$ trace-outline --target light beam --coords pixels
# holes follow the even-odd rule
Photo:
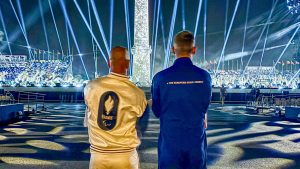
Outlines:
[[[113,26],[114,12],[114,0],[110,0],[110,36],[109,34],[110,41],[110,45],[109,46],[111,51],[112,45],[112,38]]]
[[[199,0],[199,2],[197,14],[196,22],[195,23],[194,36],[197,37],[197,33],[199,22],[201,12],[202,4],[202,0]],[[195,37],[195,41],[196,43],[196,39]]]
[[[30,46],[27,38],[26,31],[24,30],[20,20],[18,16],[14,6],[11,0],[10,0],[10,4],[12,8],[17,20],[21,30],[25,39],[27,47],[28,46]],[[29,57],[31,60],[31,52],[30,48],[28,48]]]
[[[284,49],[275,63],[273,67],[273,69],[275,69],[278,63],[286,51],[288,47],[289,47],[292,42],[294,38],[298,32],[300,28],[300,23],[297,28],[294,32],[293,34],[286,45]]]
[[[59,1],[59,3],[62,9],[64,16],[65,19],[67,23],[67,25],[69,29],[74,42],[77,50],[78,54],[81,54],[81,52],[77,42],[77,40],[74,33],[73,28],[69,19],[69,17],[66,9],[65,2],[66,1]],[[84,63],[83,59],[81,55],[79,55],[80,59],[84,69],[86,75],[88,80],[89,80],[89,77]]]
[[[155,23],[154,38],[154,43],[152,49],[153,47],[152,58],[152,63],[151,76],[152,78],[154,74],[155,62],[156,55],[157,43],[157,36],[158,32],[159,20],[161,8],[161,0],[158,0],[157,11],[156,17],[155,19]]]
[[[170,56],[171,51],[170,51],[172,43],[172,41],[174,30],[175,23],[177,11],[178,5],[178,0],[175,0],[173,10],[172,18],[170,28],[168,40],[166,55],[165,54],[164,68],[167,68],[169,64]]]
[[[244,53],[245,47],[245,41],[246,43],[245,39],[246,41],[247,28],[248,22],[249,12],[251,0],[248,0],[247,4],[246,15],[244,30],[243,38],[242,53]],[[243,57],[241,57],[241,69],[243,66]]]
[[[181,0],[181,7],[182,11],[181,9],[182,17],[182,29],[185,30],[186,28],[185,13],[185,0]]]
[[[103,42],[105,46],[106,51],[108,56],[110,55],[109,48],[106,38],[102,25],[97,9],[95,4],[94,0],[90,0],[93,11],[98,25],[103,41]]]
[[[11,56],[12,54],[12,52],[10,42],[8,38],[8,36],[5,23],[4,20],[1,8],[0,11],[0,16],[1,22],[3,29],[6,39],[6,40],[10,54]]]
[[[124,0],[125,17],[126,29],[127,40],[128,50],[131,51],[131,44],[130,25],[129,15],[128,0]],[[130,58],[130,68],[129,72],[130,76],[132,75],[133,61],[132,55],[131,53],[133,52],[129,52]]]
[[[45,24],[44,13],[42,7],[43,9],[41,2],[41,0],[39,0],[38,3],[40,11],[42,22],[43,29],[46,43],[48,51],[50,50],[49,45],[48,37],[47,32],[46,25]]]
[[[62,45],[61,40],[57,26],[54,13],[52,7],[50,0],[48,0],[49,6],[51,13],[52,18],[55,28],[59,43],[61,50],[62,52],[63,50],[63,49]]]
[[[163,11],[161,11],[160,14],[160,19],[161,29],[163,44],[164,53],[165,55],[167,51],[166,46],[165,30],[164,26],[164,22]]]
[[[40,12],[38,7],[35,7],[32,11],[26,18],[27,22],[25,23],[27,27],[31,27],[32,25],[36,23],[36,21],[40,18],[38,17]],[[21,34],[23,33],[22,29],[16,28],[13,30],[9,32],[13,32],[10,35],[10,43],[12,43],[17,39],[19,38],[20,34]],[[3,44],[5,45],[0,46],[0,50],[2,50],[6,48],[8,44]],[[44,10],[45,13],[49,8],[46,7]],[[55,4],[58,1],[54,1]],[[44,4],[44,1],[43,2]]]
[[[277,4],[278,0],[276,0],[276,1],[273,5],[273,6],[269,15],[266,23],[263,28],[263,30],[262,30],[260,35],[257,41],[253,51],[249,59],[248,60],[247,64],[246,64],[244,69],[243,74],[245,73],[247,67],[248,67],[251,60],[255,52],[255,51],[257,48],[262,37],[264,32],[267,27],[268,23],[269,23],[275,8]]]
[[[269,30],[270,26],[268,23],[266,33],[264,41],[263,49],[262,54],[260,61],[260,65],[259,70],[261,69],[262,65],[263,58],[265,53],[265,50],[268,38]],[[273,0],[273,3],[272,3],[274,6],[275,1]]]
[[[108,61],[104,54],[103,50],[102,50],[98,41],[91,28],[89,25],[89,24],[86,19],[78,3],[77,4],[77,0],[74,0],[75,5],[77,8],[85,24],[89,31],[92,36],[92,37],[96,43],[103,57],[107,64],[108,66]]]
[[[221,55],[218,62],[216,72],[215,70],[215,74],[216,74],[219,68],[221,60],[223,59],[224,55],[225,49],[227,45],[228,38],[229,38],[233,23],[235,19],[236,14],[240,3],[240,0],[237,0],[235,7],[235,8],[231,21],[229,28],[227,32],[227,36],[226,37],[225,42],[222,49]]]
[[[206,61],[206,38],[207,24],[207,0],[204,0],[204,43],[203,54],[204,64]]]
[[[157,11],[158,10],[159,10],[157,6],[157,1],[159,0],[154,0],[154,9],[153,14],[154,12],[153,16],[154,14],[153,19],[152,23],[153,21],[152,26],[153,26],[152,31],[152,39],[151,43],[152,49],[154,47],[154,43],[155,31],[156,19],[157,15],[156,17]],[[152,54],[153,56],[153,51]]]

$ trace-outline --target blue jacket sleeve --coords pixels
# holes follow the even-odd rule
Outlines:
[[[147,129],[149,121],[150,115],[150,110],[148,105],[147,105],[142,117],[140,117],[137,124],[137,128],[139,133],[140,138],[142,137]]]
[[[158,83],[157,76],[155,76],[152,81],[151,91],[152,97],[152,110],[155,116],[159,118],[160,116],[160,100],[159,87]]]
[[[208,101],[207,105],[205,109],[206,109],[205,113],[207,113],[209,107],[212,97],[212,80],[210,74],[207,73],[208,85],[209,85],[208,88],[208,92],[207,90],[208,96]]]

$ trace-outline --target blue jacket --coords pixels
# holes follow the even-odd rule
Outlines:
[[[167,168],[174,164],[175,165],[170,167],[180,168],[180,164],[185,166],[190,165],[196,168],[206,168],[206,135],[204,127],[204,118],[210,104],[212,89],[211,78],[208,72],[194,65],[189,58],[180,58],[175,61],[173,66],[158,73],[154,76],[151,89],[153,102],[152,109],[156,117],[160,118],[160,132],[158,146],[159,168]]]

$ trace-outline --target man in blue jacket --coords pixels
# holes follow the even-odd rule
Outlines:
[[[208,72],[192,64],[191,58],[196,52],[196,48],[194,42],[194,38],[193,34],[187,31],[182,31],[177,34],[174,40],[173,51],[177,58],[173,66],[158,73],[154,76],[151,89],[152,95],[152,108],[154,113],[160,120],[160,132],[158,146],[158,169],[206,169],[207,153],[207,142],[206,138],[207,118],[207,112],[210,102],[212,89],[211,78]]]

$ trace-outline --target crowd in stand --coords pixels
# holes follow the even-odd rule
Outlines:
[[[69,63],[58,60],[51,61],[39,60],[41,61],[36,61],[26,62],[20,63],[20,62],[15,64],[11,63],[8,65],[0,67],[0,81],[7,83],[5,84],[9,83],[9,85],[19,84],[23,86],[25,86],[31,84],[39,85],[44,84],[48,86],[54,85],[56,83],[72,83],[74,79],[73,76],[69,75],[67,72],[70,65]],[[80,81],[78,78],[75,80]]]
[[[287,71],[282,71],[274,70],[276,71],[265,70],[257,71],[259,70],[245,71],[239,71],[231,70],[229,71],[218,71],[217,73],[213,73],[211,74],[214,87],[220,87],[224,85],[228,87],[234,88],[238,86],[241,87],[248,87],[251,85],[252,87],[265,88],[285,88],[287,87],[292,88],[297,87],[298,83],[300,83],[299,75],[294,78],[295,72]]]
[[[31,84],[38,85],[54,86],[57,83],[68,85],[69,84],[82,84],[84,80],[79,76],[73,77],[72,73],[68,72],[68,68],[70,68],[70,63],[59,60],[54,60],[49,61],[43,60],[35,60],[37,61],[25,62],[21,62],[0,64],[0,82],[10,85],[20,84],[22,86],[27,86]],[[270,68],[264,69],[252,68],[254,69],[247,69],[246,71],[238,70],[220,70],[217,72],[212,71],[211,74],[213,85],[215,87],[221,87],[222,85],[231,88],[242,87],[242,88],[251,86],[261,88],[283,88],[287,87],[291,88],[295,88],[300,82],[299,76],[294,76],[296,71],[289,70],[277,69],[275,70]]]

